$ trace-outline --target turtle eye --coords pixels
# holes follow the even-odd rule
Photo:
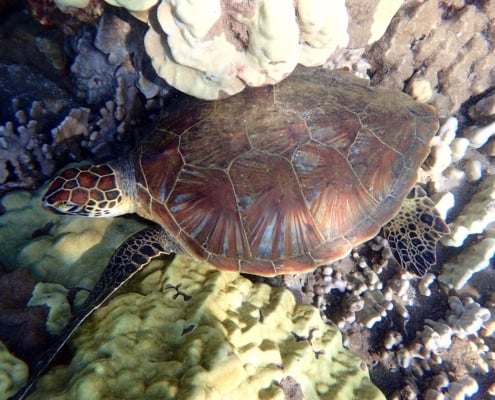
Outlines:
[[[43,206],[47,209],[57,214],[67,215],[68,214],[76,214],[79,207],[79,206],[76,205],[66,201],[54,202],[49,199],[43,199]]]
[[[50,204],[46,202],[43,202],[43,207],[54,213],[62,215],[67,213],[64,209],[63,204],[62,206],[54,205]]]

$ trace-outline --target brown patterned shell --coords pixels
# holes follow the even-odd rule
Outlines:
[[[275,86],[249,89],[223,101],[209,102],[178,96],[153,133],[144,141],[135,157],[135,167],[138,189],[139,214],[163,226],[191,255],[206,260],[221,269],[268,276],[277,274],[303,272],[344,257],[355,246],[371,238],[397,213],[402,201],[416,182],[418,169],[429,152],[429,143],[439,126],[433,107],[418,103],[404,93],[370,87],[367,82],[345,72],[298,68],[289,78]]]

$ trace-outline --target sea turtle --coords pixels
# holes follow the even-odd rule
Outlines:
[[[355,77],[347,72],[318,69],[297,69],[290,77],[275,86],[247,89],[242,93],[222,101],[208,102],[177,94],[172,100],[152,133],[145,137],[133,153],[105,164],[70,167],[54,179],[43,198],[43,206],[61,213],[97,217],[135,213],[157,224],[134,235],[118,248],[86,301],[32,372],[29,382],[16,396],[21,399],[77,327],[119,287],[158,254],[184,251],[221,269],[268,276],[308,271],[346,256],[353,247],[375,236],[381,227],[387,224],[393,248],[402,266],[422,275],[435,260],[436,240],[449,230],[425,197],[414,197],[398,215],[401,204],[416,183],[418,169],[429,153],[429,143],[438,128],[438,120],[434,108],[417,102],[400,92],[370,87],[367,81]]]

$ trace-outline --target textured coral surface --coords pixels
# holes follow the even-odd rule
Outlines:
[[[492,0],[476,2],[453,1],[440,2],[432,1],[407,1],[394,18],[384,37],[372,47],[367,56],[377,61],[374,65],[375,73],[374,81],[393,87],[401,87],[405,82],[425,78],[431,86],[438,89],[434,101],[441,115],[455,113],[470,95],[478,95],[491,88],[495,83],[495,54],[493,47],[495,36],[494,20],[495,16],[495,5]]]
[[[308,398],[382,399],[382,393],[370,382],[367,369],[358,357],[342,347],[342,336],[338,329],[324,323],[315,307],[296,303],[290,290],[252,282],[236,273],[221,272],[207,265],[194,262],[183,256],[156,261],[148,267],[112,301],[92,318],[74,339],[75,355],[69,366],[57,368],[42,380],[32,398],[53,398],[55,392],[66,391],[61,398],[74,399],[130,399],[142,396],[150,398],[219,399],[245,396],[249,398],[284,398],[290,389]],[[7,211],[0,219],[0,237],[12,239],[7,264],[25,266],[20,270],[37,276],[43,281],[65,282],[66,286],[74,286],[74,276],[85,287],[91,288],[112,249],[111,242],[124,240],[137,227],[134,221],[55,217],[40,207],[40,197],[20,192],[7,195],[2,201]],[[40,306],[49,309],[46,330],[59,331],[69,318],[62,305],[67,304],[68,299],[60,284],[39,284],[34,289],[26,311],[35,310]],[[25,378],[26,370],[22,363],[4,350],[1,362],[13,367],[3,373],[12,386],[0,387],[4,397]],[[51,220],[53,224],[41,234],[28,236],[29,231],[12,230],[10,217],[20,222]],[[55,249],[60,263],[47,262]],[[6,310],[0,310],[0,316],[5,318]]]
[[[137,397],[170,399],[271,398],[284,398],[283,380],[293,379],[293,390],[300,391],[305,398],[381,399],[381,394],[371,383],[358,357],[343,348],[339,331],[323,323],[316,308],[305,305],[296,305],[292,294],[286,289],[274,289],[264,284],[254,284],[237,274],[220,272],[208,266],[178,257],[164,270],[169,261],[155,263],[130,286],[96,316],[73,341],[78,350],[69,368],[60,368],[40,382],[39,389],[33,399],[45,399],[60,390],[67,390],[62,398],[95,399],[133,399]],[[68,373],[73,384],[67,387]]]

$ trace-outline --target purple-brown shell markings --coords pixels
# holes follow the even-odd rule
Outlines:
[[[141,214],[161,224],[190,254],[206,259],[219,268],[263,275],[305,271],[343,257],[356,245],[370,238],[397,213],[402,201],[416,181],[417,170],[429,151],[429,141],[437,130],[438,122],[433,109],[397,92],[369,87],[366,82],[343,72],[306,69],[297,69],[291,77],[275,86],[251,89],[223,101],[207,102],[182,97],[172,105],[155,130],[144,142],[134,156]]]

